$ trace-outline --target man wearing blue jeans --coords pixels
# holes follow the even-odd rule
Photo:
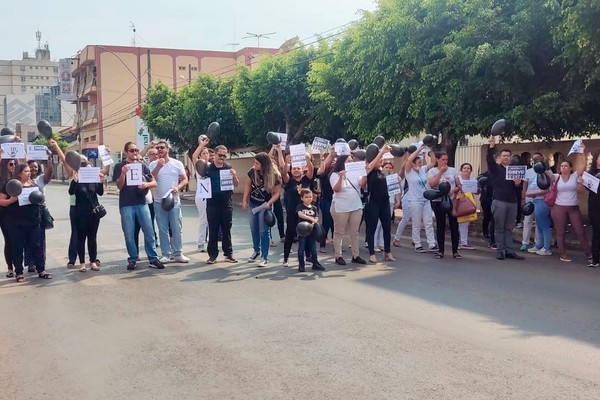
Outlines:
[[[135,223],[138,222],[144,234],[144,246],[149,262],[150,268],[164,269],[164,265],[159,260],[155,250],[155,241],[152,223],[149,209],[147,205],[145,196],[150,188],[156,187],[156,182],[152,176],[148,168],[142,164],[142,174],[146,180],[139,185],[130,185],[127,183],[128,179],[133,179],[136,171],[130,169],[130,165],[136,162],[139,151],[136,145],[131,142],[127,142],[124,147],[126,155],[126,161],[122,162],[116,164],[113,171],[113,179],[116,183],[120,191],[119,198],[119,208],[121,216],[121,223],[125,238],[126,245],[129,256],[127,270],[132,270],[136,268],[136,264],[139,258],[139,251],[135,242]]]
[[[182,254],[182,217],[179,193],[188,183],[187,175],[183,164],[179,161],[169,157],[169,153],[170,147],[168,142],[161,140],[156,144],[155,148],[158,152],[158,158],[154,161],[150,163],[149,167],[157,184],[156,188],[152,190],[154,199],[154,208],[159,232],[162,257],[160,259],[161,263],[174,262],[187,263],[191,260]],[[163,209],[161,205],[162,198],[169,193],[173,194],[174,200],[174,207],[169,210]],[[172,236],[169,235],[169,227],[171,230]]]

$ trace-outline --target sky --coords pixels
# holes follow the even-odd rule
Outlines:
[[[21,59],[23,50],[33,54],[38,43],[35,34],[38,29],[42,34],[42,44],[48,42],[53,60],[73,56],[86,45],[95,44],[131,46],[133,36],[131,22],[135,25],[137,46],[205,50],[232,51],[231,43],[239,43],[236,48],[257,46],[257,38],[244,38],[248,33],[261,34],[274,32],[269,39],[261,38],[260,47],[279,47],[284,41],[297,36],[305,43],[316,40],[314,34],[339,32],[339,27],[361,17],[360,10],[373,11],[376,7],[376,0],[173,0],[169,1],[109,0],[83,2],[61,0],[47,1],[11,1],[11,7],[3,7],[3,21],[0,27],[0,59],[7,60]]]

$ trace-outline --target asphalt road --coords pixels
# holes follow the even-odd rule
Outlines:
[[[0,399],[397,399],[600,399],[600,270],[586,268],[581,254],[569,265],[550,257],[528,256],[526,261],[496,261],[488,250],[463,251],[464,260],[435,260],[431,254],[417,254],[408,247],[394,249],[397,263],[340,267],[332,264],[331,252],[321,259],[328,270],[323,273],[299,273],[279,266],[283,244],[278,244],[268,268],[260,269],[244,261],[251,253],[247,217],[237,208],[234,223],[234,250],[241,263],[205,265],[206,255],[195,252],[196,210],[192,202],[184,205],[184,252],[193,259],[189,265],[168,265],[164,271],[150,270],[143,261],[137,271],[126,272],[126,255],[115,195],[101,199],[109,214],[101,222],[99,237],[101,271],[83,273],[65,269],[69,230],[66,185],[47,186],[47,199],[57,227],[48,232],[48,268],[56,277],[48,282],[30,275],[24,285],[5,278],[0,279]]]

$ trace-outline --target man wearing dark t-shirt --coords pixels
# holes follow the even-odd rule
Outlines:
[[[209,258],[206,263],[211,264],[215,263],[219,253],[218,244],[219,228],[222,232],[222,247],[226,262],[236,263],[237,261],[233,256],[233,251],[231,237],[231,232],[233,212],[233,206],[232,197],[233,189],[222,190],[221,184],[230,184],[234,187],[238,187],[239,181],[236,172],[229,164],[225,163],[228,154],[228,150],[224,145],[220,145],[215,148],[215,153],[214,162],[210,164],[206,171],[206,176],[210,179],[212,194],[212,198],[207,199],[207,216],[209,228],[209,235],[208,250]],[[227,182],[222,176],[222,171],[231,171],[231,178],[232,182]]]
[[[128,253],[128,264],[127,269],[132,270],[136,268],[136,264],[139,258],[139,250],[135,242],[135,225],[136,219],[139,224],[144,234],[144,246],[151,268],[164,269],[164,265],[159,261],[155,248],[155,240],[150,212],[146,202],[146,194],[149,188],[156,187],[156,182],[153,178],[148,168],[142,164],[142,174],[148,180],[139,185],[127,185],[128,179],[134,178],[135,171],[131,170],[130,165],[136,162],[139,151],[136,145],[131,142],[127,142],[124,147],[126,155],[126,162],[121,162],[116,164],[113,171],[113,179],[116,183],[120,191],[119,198],[119,208],[121,216],[121,222]]]

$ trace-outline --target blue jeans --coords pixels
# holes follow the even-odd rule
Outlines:
[[[137,261],[139,257],[138,250],[135,241],[135,222],[137,220],[144,234],[144,245],[147,256],[150,261],[158,259],[155,249],[155,241],[152,222],[148,205],[144,203],[145,204],[126,206],[120,207],[121,223],[125,238],[126,246],[129,257],[128,262]]]
[[[158,228],[162,256],[169,258],[169,257],[182,255],[182,220],[181,203],[176,200],[174,207],[169,211],[165,211],[159,202],[154,202],[154,210]],[[170,235],[170,229],[172,236]]]
[[[308,235],[310,236],[304,237],[298,236],[298,253],[299,267],[302,268],[305,266],[305,260],[304,256],[305,250],[309,253],[313,263],[314,264],[318,262],[317,255],[316,242],[312,235]]]
[[[259,212],[253,215],[251,209],[260,206],[257,204],[250,202],[249,205],[249,221],[253,244],[254,252],[260,252],[263,259],[268,259],[268,256],[270,244],[269,233],[270,229],[264,221],[265,208],[259,211]]]
[[[544,197],[540,197],[533,200],[534,208],[535,220],[538,234],[536,238],[536,248],[539,249],[551,250],[552,238],[551,221],[550,210],[544,201]]]

